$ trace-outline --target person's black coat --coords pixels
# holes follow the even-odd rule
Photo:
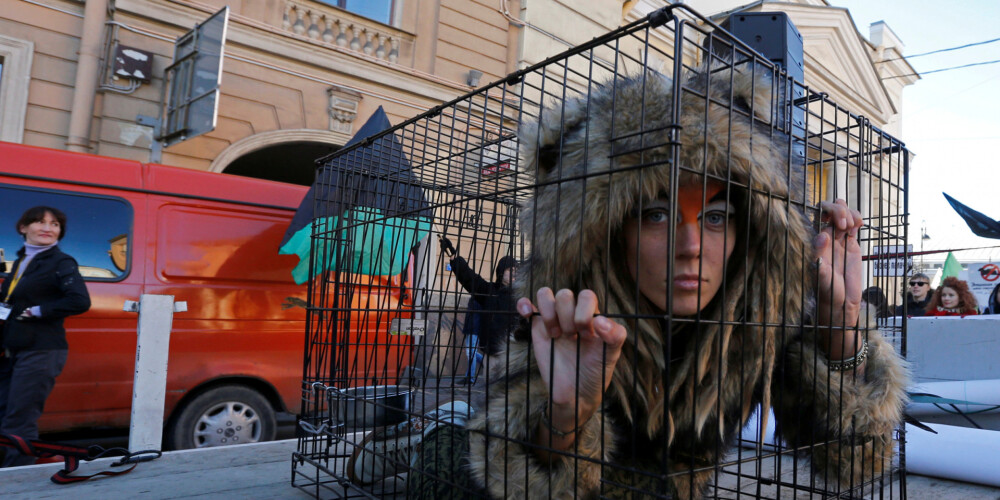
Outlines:
[[[472,270],[464,258],[457,256],[450,261],[452,269],[458,281],[478,302],[482,309],[479,313],[480,319],[479,342],[486,355],[493,355],[500,351],[504,346],[510,333],[517,324],[519,318],[516,313],[511,287],[505,286],[500,283],[487,281]]]
[[[932,288],[928,292],[923,301],[916,301],[911,293],[907,291],[906,298],[907,303],[906,305],[907,309],[906,314],[909,316],[925,316],[926,312],[926,309],[930,302],[934,292]],[[903,305],[897,305],[895,309],[895,316],[901,316],[904,314]]]
[[[1000,284],[997,284],[992,291],[988,299],[986,307],[983,309],[982,314],[1000,314],[1000,297],[997,296],[1000,295]]]
[[[13,277],[24,258],[24,248],[20,250],[11,272],[0,288],[0,297],[7,297],[7,301],[13,309],[3,327],[2,346],[13,350],[47,350],[68,349],[63,322],[65,317],[86,312],[91,306],[90,298],[76,261],[56,246],[35,255],[28,265],[10,297],[7,294]],[[40,306],[41,317],[35,318],[17,319],[24,310],[34,306]]]

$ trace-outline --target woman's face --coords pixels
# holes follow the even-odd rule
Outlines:
[[[709,183],[704,209],[702,210],[703,193],[701,186],[680,188],[678,194],[678,209],[673,276],[669,276],[668,255],[670,239],[670,202],[662,199],[647,204],[640,215],[629,220],[624,227],[626,242],[626,263],[642,294],[661,310],[680,316],[692,316],[708,304],[721,287],[727,261],[735,246],[735,228],[721,183]],[[672,293],[672,311],[667,306],[668,288]]]
[[[20,227],[20,231],[24,234],[26,243],[38,246],[47,246],[57,243],[61,232],[61,227],[57,219],[51,213],[46,212],[43,219]]]
[[[953,289],[949,287],[943,287],[941,293],[941,302],[943,307],[948,308],[957,308],[959,305],[959,296],[957,292]]]

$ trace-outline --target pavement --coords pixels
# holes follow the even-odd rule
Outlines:
[[[57,485],[49,481],[49,477],[61,468],[62,464],[45,464],[0,470],[0,495],[4,499],[28,499],[35,500],[72,498],[77,499],[225,499],[244,498],[267,499],[297,499],[341,497],[345,489],[334,483],[328,487],[299,489],[292,487],[292,454],[299,447],[296,439],[229,447],[167,452],[158,460],[138,464],[133,472],[121,476],[96,478],[85,482],[67,485]],[[906,500],[1000,500],[1000,488],[996,488],[908,474]],[[115,459],[109,458],[83,464],[78,474],[89,474],[108,468]],[[786,490],[781,498],[820,498]],[[903,498],[897,488],[885,495],[890,498]],[[392,484],[381,487],[390,490],[401,487],[401,479]],[[307,483],[304,477],[297,477],[299,486]],[[720,498],[735,498],[734,494],[720,494]]]

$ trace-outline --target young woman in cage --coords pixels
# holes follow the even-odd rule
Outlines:
[[[702,498],[755,407],[775,410],[777,434],[785,445],[810,456],[816,478],[837,487],[856,487],[888,470],[893,452],[893,430],[900,421],[908,377],[903,362],[875,328],[875,318],[861,309],[863,263],[858,238],[862,217],[841,200],[819,204],[819,232],[812,231],[804,213],[802,168],[790,162],[790,140],[771,123],[773,87],[767,78],[744,71],[723,70],[689,76],[683,83],[679,127],[671,126],[672,81],[651,72],[592,87],[590,96],[544,110],[539,122],[522,129],[522,170],[537,174],[535,193],[522,211],[520,226],[533,251],[516,278],[520,298],[516,309],[524,319],[508,349],[493,358],[487,404],[474,413],[461,401],[368,437],[349,462],[349,474],[360,483],[409,468],[408,495],[418,498],[634,497],[669,494],[676,498]],[[679,166],[672,165],[671,130],[677,130]]]

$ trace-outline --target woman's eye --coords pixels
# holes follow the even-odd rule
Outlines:
[[[706,227],[714,228],[724,227],[728,219],[726,212],[719,210],[707,212],[703,217],[703,220]]]
[[[643,217],[643,221],[645,222],[657,224],[660,223],[664,223],[669,221],[669,216],[667,211],[663,210],[653,209],[655,210],[648,210],[644,213]]]

